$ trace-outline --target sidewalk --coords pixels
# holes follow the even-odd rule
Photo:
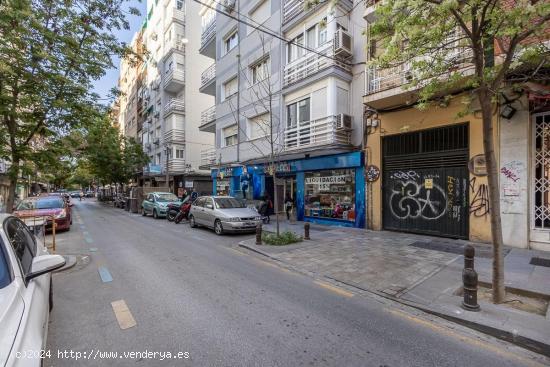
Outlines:
[[[497,337],[511,341],[550,357],[550,310],[544,315],[523,311],[506,306],[480,301],[481,312],[467,312],[461,306],[462,298],[460,294],[462,284],[463,246],[469,243],[476,248],[475,268],[479,275],[480,283],[490,284],[492,271],[492,255],[490,246],[466,241],[384,231],[370,231],[353,228],[330,227],[311,224],[310,229],[311,240],[287,246],[255,245],[255,239],[241,241],[240,246],[267,256],[299,271],[318,277],[326,278],[343,285],[382,296],[464,324]],[[532,295],[550,300],[550,267],[530,265],[531,258],[536,257],[550,259],[550,253],[512,248],[505,248],[505,285],[521,294]],[[281,231],[288,230],[303,235],[303,223],[290,223],[283,219],[280,224]],[[265,231],[275,231],[275,221],[263,226]]]

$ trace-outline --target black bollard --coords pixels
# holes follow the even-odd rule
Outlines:
[[[304,225],[304,239],[306,240],[310,240],[310,233],[309,235],[310,228],[310,224],[306,222]]]
[[[259,222],[256,227],[256,245],[262,245],[262,226]]]
[[[478,278],[478,274],[474,269],[475,248],[470,245],[466,245],[464,249],[464,267],[462,275],[463,281],[463,300],[462,305],[465,310],[472,311],[479,311],[480,307],[477,301]]]

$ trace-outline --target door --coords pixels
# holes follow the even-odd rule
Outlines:
[[[152,206],[154,201],[154,197],[153,194],[148,194],[147,198],[146,199],[143,204],[144,211],[147,213],[152,213]]]
[[[214,203],[212,198],[210,197],[206,197],[204,203],[204,207],[202,212],[201,219],[204,225],[208,226],[213,228],[214,226],[215,215],[214,214]]]
[[[198,224],[202,224],[203,219],[204,215],[204,207],[205,198],[203,197],[198,197],[192,205],[192,214],[196,223]]]
[[[384,138],[383,143],[384,162],[383,177],[383,224],[385,229],[457,238],[468,239],[469,229],[469,172],[467,167],[468,157],[468,125],[455,126],[428,130]]]

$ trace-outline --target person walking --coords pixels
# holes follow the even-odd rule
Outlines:
[[[83,191],[80,191],[79,194],[79,200],[82,201],[82,200],[84,196],[84,195]]]
[[[285,206],[285,210],[288,222],[289,220],[290,222],[290,214],[292,210],[293,206],[293,201],[289,193],[288,192],[285,196],[284,204]]]

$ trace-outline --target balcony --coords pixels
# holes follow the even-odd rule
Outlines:
[[[165,106],[164,109],[164,115],[165,117],[172,113],[177,113],[184,114],[185,112],[185,104],[183,99],[171,98]]]
[[[294,126],[285,130],[284,137],[284,150],[289,151],[303,149],[316,149],[322,146],[341,147],[351,148],[351,137],[352,131],[351,124],[345,124],[340,122],[339,116],[329,116],[327,117],[310,121],[299,122]]]
[[[164,143],[185,143],[185,131],[181,129],[170,129],[164,133]]]
[[[184,25],[185,25],[185,12],[182,10],[178,9],[175,7],[170,7],[166,8],[167,11],[165,19],[165,24],[164,31],[165,31],[170,27],[171,23],[178,23]]]
[[[380,0],[364,0],[365,8],[365,14],[364,12],[363,17],[367,22],[368,23],[372,23],[374,22],[376,18],[375,14],[376,10],[377,7],[380,2]]]
[[[184,72],[183,70],[170,70],[164,75],[163,86],[165,91],[171,92],[175,93],[183,88],[185,83]]]
[[[215,59],[216,53],[215,37],[216,33],[216,17],[212,16],[206,24],[202,26],[201,39],[201,46],[199,50],[199,53],[210,58]]]
[[[310,52],[298,59],[291,62],[284,67],[283,87],[287,87],[295,83],[305,79],[325,69],[332,67],[337,67],[348,73],[351,73],[351,66],[343,59],[335,58],[334,41],[330,41],[318,48],[316,53]],[[321,55],[325,55],[330,57],[325,57]]]
[[[182,42],[183,38],[180,34],[176,38],[169,41],[165,43],[165,51],[166,49],[165,56],[162,58],[165,59],[172,51],[177,51],[181,54],[185,54],[185,44]]]
[[[199,89],[200,93],[208,94],[214,96],[216,95],[216,64],[214,63],[204,71],[201,75],[201,85]]]
[[[190,172],[188,171],[191,169],[191,165],[187,163],[185,158],[173,158],[173,157],[168,160],[168,171],[173,174]]]
[[[202,150],[201,153],[200,158],[201,166],[212,166],[216,164],[216,159],[217,161],[216,154],[216,149],[214,148],[207,148],[209,149]]]
[[[331,1],[325,0],[320,0],[317,2],[313,1],[295,0],[285,0],[282,11],[283,15],[283,24],[285,30],[290,28],[297,23],[314,12],[319,8],[332,2]],[[340,0],[336,3],[343,8],[346,12],[350,12],[353,8],[353,0]]]
[[[199,126],[199,130],[203,132],[215,133],[216,110],[216,106],[214,105],[201,113],[201,125]]]
[[[422,87],[425,83],[421,82],[414,88],[408,88],[407,85],[417,78],[411,61],[397,66],[388,68],[368,67],[366,77],[364,103],[374,108],[382,109],[402,105],[407,103],[413,99],[417,89]],[[450,52],[447,56],[453,66],[453,71],[459,71],[463,76],[472,75],[472,68],[471,59],[472,55],[471,50],[456,47],[456,51]],[[449,75],[445,73],[440,76],[444,78]]]

